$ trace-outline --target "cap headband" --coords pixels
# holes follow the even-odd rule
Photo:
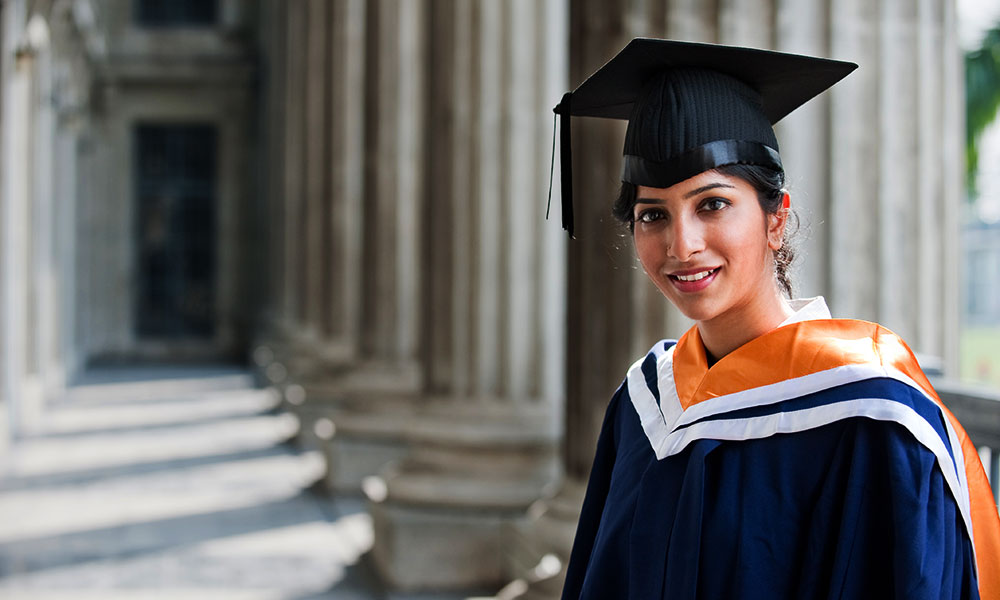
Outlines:
[[[782,170],[782,164],[777,151],[761,143],[742,140],[716,140],[681,153],[662,162],[653,161],[639,156],[627,154],[624,158],[622,181],[638,185],[661,188],[666,188],[708,170],[731,164],[750,164],[762,166],[777,170]]]

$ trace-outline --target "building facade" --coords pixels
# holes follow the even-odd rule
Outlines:
[[[22,435],[72,374],[99,360],[251,360],[264,384],[278,387],[302,424],[300,443],[322,450],[328,461],[326,484],[332,494],[365,494],[376,527],[373,562],[384,580],[401,589],[505,588],[507,596],[550,597],[557,593],[604,407],[631,361],[659,338],[680,336],[689,325],[645,279],[625,234],[608,213],[619,179],[624,124],[582,118],[573,123],[577,240],[567,240],[556,219],[545,221],[555,103],[635,35],[757,46],[851,60],[862,66],[855,74],[778,125],[778,135],[801,225],[796,289],[802,297],[824,293],[835,315],[878,320],[904,336],[918,352],[953,369],[957,351],[957,209],[961,193],[961,73],[950,0],[819,1],[565,0],[232,0],[159,2],[151,0],[8,0],[2,4],[2,158],[0,164],[0,332],[3,342],[0,384],[10,439]]]

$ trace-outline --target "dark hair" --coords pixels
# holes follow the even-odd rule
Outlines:
[[[742,179],[748,183],[757,191],[759,204],[766,215],[776,214],[782,207],[782,202],[785,192],[785,176],[783,171],[755,165],[743,164],[734,164],[716,168],[717,173]],[[790,266],[794,259],[795,254],[790,242],[796,228],[786,226],[781,248],[773,252],[777,280],[781,288],[788,297],[792,297],[792,288],[788,273]],[[612,209],[613,216],[627,226],[630,232],[634,231],[634,208],[637,198],[637,185],[623,182]]]

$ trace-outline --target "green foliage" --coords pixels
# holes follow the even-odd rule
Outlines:
[[[974,191],[975,174],[978,166],[978,150],[977,145],[979,136],[996,118],[1000,104],[1000,23],[987,32],[979,49],[965,54],[966,112],[966,169],[967,183],[970,191]]]

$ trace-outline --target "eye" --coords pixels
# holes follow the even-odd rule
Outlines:
[[[721,210],[729,206],[730,202],[723,198],[713,197],[704,200],[701,204],[701,209],[712,212]]]
[[[642,210],[635,218],[635,222],[646,224],[654,222],[664,218],[664,214],[662,209],[653,207]]]

